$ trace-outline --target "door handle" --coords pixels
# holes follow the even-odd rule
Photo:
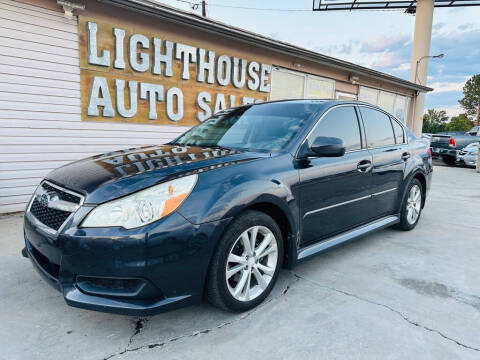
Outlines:
[[[361,172],[367,172],[372,168],[372,164],[370,160],[361,160],[357,165],[357,170]]]
[[[407,161],[410,157],[410,153],[406,152],[404,152],[401,157],[403,159],[401,160]]]

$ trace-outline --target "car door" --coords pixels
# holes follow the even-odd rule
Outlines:
[[[399,123],[384,112],[374,108],[365,106],[359,106],[365,129],[367,146],[373,157],[372,182],[372,204],[375,210],[375,217],[379,217],[393,213],[398,205],[398,196],[401,186],[403,180],[406,163],[410,158],[412,154],[408,151],[404,129]]]
[[[317,123],[305,140],[306,144],[309,148],[315,139],[319,136],[336,137],[342,139],[346,148],[346,153],[340,157],[311,157],[300,163],[299,170],[299,183],[300,215],[302,227],[301,246],[315,242],[346,230],[367,221],[372,216],[371,195],[371,177],[372,157],[362,139],[362,131],[355,106],[347,106],[343,105],[331,108]]]

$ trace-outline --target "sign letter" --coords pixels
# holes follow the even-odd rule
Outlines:
[[[195,63],[197,58],[196,56],[197,52],[197,48],[179,43],[176,43],[176,59],[181,60],[182,62],[182,69],[181,78],[185,80],[190,79],[189,68],[189,63]]]
[[[215,55],[215,51],[208,51],[208,61],[205,61],[205,49],[199,48],[198,51],[198,58],[197,81],[200,82],[205,82],[205,70],[208,74],[207,79],[207,83],[212,84],[214,83],[214,77]]]
[[[171,87],[173,88],[168,89],[166,93],[166,111],[168,119],[176,122],[183,118],[183,94],[180,89],[176,87]],[[177,99],[177,111],[175,114],[173,107],[174,99],[174,95]]]
[[[98,57],[97,46],[97,31],[98,27],[96,23],[92,22],[87,22],[88,36],[88,63],[94,65],[104,66],[106,67],[110,66],[110,52],[107,50],[101,50],[101,57]]]
[[[271,65],[263,64],[261,64],[261,69],[260,74],[261,72],[260,79],[260,84],[259,91],[264,92],[270,92],[270,84],[267,84],[268,79],[268,75],[271,73],[272,69]]]
[[[203,113],[199,111],[197,111],[196,117],[198,121],[202,122],[209,118],[212,115],[211,110],[208,104],[207,103],[211,101],[211,97],[210,93],[203,91],[198,93],[197,98],[197,104],[199,108],[203,110]]]
[[[130,118],[136,115],[137,111],[137,81],[129,81],[128,80],[130,109],[127,110],[125,107],[124,98],[125,81],[123,80],[115,79],[116,95],[116,103],[117,111],[121,116],[126,118]]]
[[[87,108],[87,116],[99,116],[98,106],[103,106],[102,116],[107,117],[114,117],[114,111],[106,79],[103,77],[99,77],[95,76],[93,79],[90,91]],[[101,91],[102,97],[99,96]]]
[[[237,57],[233,57],[233,67],[232,82],[235,88],[242,88],[245,84],[246,71],[247,61],[246,59],[238,59]],[[239,60],[240,62],[240,70],[239,67]]]
[[[140,83],[140,99],[147,99],[148,94],[149,109],[148,116],[149,120],[157,120],[156,101],[163,101],[164,97],[163,96],[163,86],[161,85],[146,83]]]
[[[247,82],[247,86],[249,90],[255,91],[258,89],[259,85],[259,78],[258,74],[259,68],[259,64],[256,62],[250,62],[248,66],[248,74],[251,79],[250,81],[250,78]]]
[[[129,44],[129,57],[130,65],[133,70],[140,72],[147,72],[149,65],[149,58],[148,54],[144,53],[137,53],[137,45],[140,44],[143,49],[149,49],[149,42],[148,38],[143,35],[135,34],[130,37]],[[139,57],[140,61],[137,61]]]
[[[165,54],[161,54],[161,48],[162,40],[157,38],[153,38],[153,64],[152,73],[157,75],[162,74],[161,63],[165,63],[164,70],[164,76],[170,77],[173,76],[172,65],[173,47],[173,43],[170,41],[164,41]]]

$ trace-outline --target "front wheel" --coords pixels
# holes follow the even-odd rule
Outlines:
[[[215,306],[232,311],[246,311],[260,304],[270,293],[276,281],[283,258],[283,247],[282,234],[276,222],[263,212],[249,210],[243,213],[231,223],[222,238],[211,262],[207,281],[206,294],[207,299]]]
[[[418,179],[413,179],[408,186],[406,194],[402,204],[400,216],[400,222],[395,227],[402,230],[410,230],[414,228],[417,224],[419,220],[421,214],[423,197],[424,197],[422,185]]]

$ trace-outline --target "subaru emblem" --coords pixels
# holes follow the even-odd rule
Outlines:
[[[48,191],[50,192],[45,192],[41,194],[39,201],[42,207],[49,207],[49,204],[52,202],[59,200],[59,197],[57,193],[52,191]]]

